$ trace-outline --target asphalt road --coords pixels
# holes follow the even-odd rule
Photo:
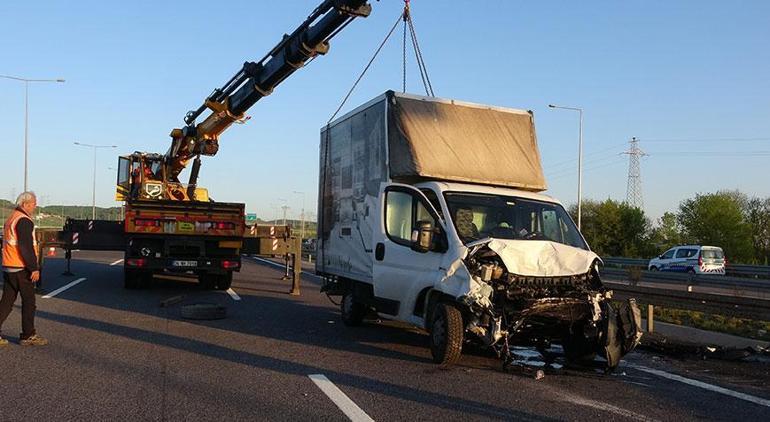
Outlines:
[[[348,415],[357,420],[477,420],[500,419],[527,420],[770,420],[769,372],[766,363],[727,364],[709,361],[679,361],[640,352],[629,355],[615,374],[606,375],[590,370],[554,370],[538,381],[524,374],[502,372],[498,359],[477,350],[464,355],[459,364],[449,368],[436,367],[430,360],[425,333],[397,324],[373,320],[361,327],[349,328],[341,324],[336,307],[318,291],[317,279],[309,274],[303,277],[302,296],[288,296],[289,282],[280,279],[282,272],[271,264],[244,258],[244,267],[233,283],[233,293],[200,290],[193,281],[157,279],[152,289],[124,291],[119,253],[75,252],[72,268],[75,276],[62,277],[63,259],[47,259],[44,271],[46,291],[50,293],[79,279],[85,279],[50,298],[38,297],[37,329],[52,342],[47,347],[23,347],[18,344],[19,304],[2,329],[12,344],[0,349],[0,420],[348,420]],[[229,317],[213,321],[182,320],[179,306],[204,302],[226,305]],[[182,302],[169,307],[159,307],[161,300],[184,294]]]

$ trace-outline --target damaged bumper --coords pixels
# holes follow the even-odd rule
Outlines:
[[[466,306],[466,332],[482,344],[493,348],[502,356],[507,358],[512,345],[521,345],[545,348],[553,342],[562,344],[567,359],[573,361],[592,359],[597,354],[604,358],[608,369],[615,369],[623,355],[633,350],[639,343],[642,335],[640,310],[633,299],[620,303],[612,303],[612,291],[605,289],[600,280],[597,267],[599,259],[594,253],[562,245],[555,246],[544,244],[533,254],[529,248],[522,254],[522,245],[513,245],[507,241],[493,240],[471,246],[466,258],[455,262],[439,287]],[[539,263],[540,273],[523,274],[511,272],[509,268],[530,269]]]

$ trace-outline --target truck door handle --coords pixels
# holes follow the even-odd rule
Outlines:
[[[375,259],[378,261],[382,261],[384,258],[385,251],[385,247],[384,243],[380,242],[376,244],[375,251]]]

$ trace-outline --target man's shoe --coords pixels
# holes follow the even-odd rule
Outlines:
[[[0,347],[5,346],[7,346],[9,344],[8,340],[2,337],[0,337]]]
[[[20,339],[20,344],[23,346],[43,346],[48,344],[48,340],[36,334],[24,339]]]

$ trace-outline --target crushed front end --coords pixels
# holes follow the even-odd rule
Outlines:
[[[492,239],[472,246],[463,262],[471,279],[469,292],[457,298],[468,308],[466,328],[470,338],[494,349],[503,358],[508,360],[511,346],[532,346],[543,352],[554,342],[562,345],[566,359],[571,362],[592,361],[597,354],[606,360],[607,369],[612,370],[617,366],[622,356],[634,349],[641,339],[641,319],[639,310],[634,300],[612,304],[612,291],[605,288],[599,277],[599,258],[594,253],[546,241],[534,243],[530,241],[524,244],[526,251],[513,241]]]

